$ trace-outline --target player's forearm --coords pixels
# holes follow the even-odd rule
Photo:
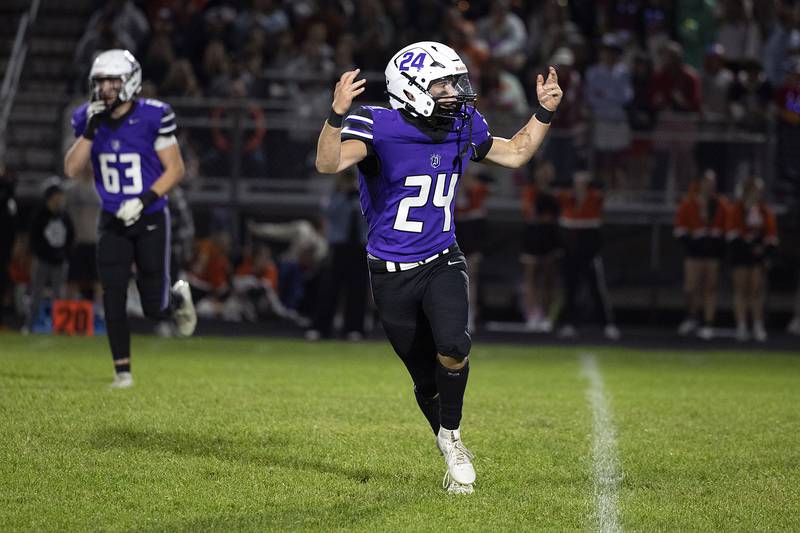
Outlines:
[[[341,128],[334,128],[326,121],[320,134],[318,142],[315,166],[318,172],[325,174],[332,174],[338,172],[341,159]]]
[[[520,167],[528,163],[541,145],[549,128],[550,124],[543,123],[537,119],[536,115],[533,115],[527,124],[514,135],[510,141],[513,155],[512,159],[513,163],[511,166]]]
[[[84,137],[79,137],[68,150],[64,159],[64,172],[67,177],[78,178],[84,175],[90,161],[92,142]]]
[[[166,168],[164,172],[153,184],[151,188],[159,197],[163,196],[166,194],[182,180],[185,172],[184,162],[181,160]]]

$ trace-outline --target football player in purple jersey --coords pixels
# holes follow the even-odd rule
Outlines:
[[[108,337],[115,368],[114,388],[127,388],[133,384],[130,368],[130,331],[126,310],[127,289],[134,263],[144,315],[155,320],[173,319],[181,336],[191,335],[197,323],[188,283],[180,280],[170,290],[170,220],[166,194],[183,178],[184,166],[176,136],[175,114],[170,106],[157,100],[135,98],[141,87],[142,76],[140,64],[129,51],[114,49],[99,54],[94,61],[89,76],[91,99],[73,112],[72,125],[76,139],[65,155],[65,175],[77,178],[93,175],[96,188],[102,201],[97,250],[98,271],[102,286]]]
[[[336,173],[357,164],[359,172],[361,207],[368,224],[367,256],[373,293],[387,337],[412,376],[417,403],[429,422],[447,466],[443,486],[451,493],[471,493],[476,476],[471,455],[461,440],[460,424],[471,340],[468,331],[468,273],[454,233],[453,212],[457,183],[470,161],[486,161],[515,169],[526,164],[541,145],[562,95],[555,69],[551,66],[546,79],[540,74],[537,80],[538,110],[511,140],[492,136],[482,115],[473,106],[477,97],[470,85],[467,68],[454,50],[437,42],[417,42],[394,54],[384,71],[391,108],[364,106],[349,111],[354,98],[364,91],[365,80],[356,80],[359,69],[343,73],[335,88],[331,112],[319,136],[316,163],[319,173]]]

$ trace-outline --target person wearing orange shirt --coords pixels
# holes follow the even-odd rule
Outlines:
[[[725,242],[724,237],[728,208],[726,200],[716,193],[716,173],[710,169],[705,171],[701,180],[692,184],[688,193],[683,199],[676,213],[674,225],[674,236],[681,241],[685,248],[684,269],[684,290],[687,301],[687,315],[678,328],[679,335],[684,336],[697,330],[697,334],[701,339],[710,340],[714,335],[713,325],[716,312],[717,294],[717,283],[720,263],[725,251]],[[698,318],[702,308],[703,314],[703,326],[698,329]]]
[[[611,340],[619,340],[620,333],[614,322],[614,316],[606,284],[602,259],[600,255],[602,239],[602,213],[604,201],[604,194],[597,183],[592,183],[590,174],[586,171],[579,171],[574,174],[574,185],[572,189],[559,192],[558,196],[561,212],[559,220],[561,240],[564,251],[563,269],[566,299],[564,311],[561,319],[562,325],[559,331],[559,338],[570,338],[576,336],[579,313],[577,300],[580,289],[584,282],[588,283],[591,295],[605,322],[604,335]]]
[[[551,161],[545,160],[538,165],[534,172],[534,181],[524,187],[522,195],[522,211],[525,224],[523,251],[520,257],[524,270],[524,300],[526,324],[527,329],[536,332],[548,333],[552,331],[552,322],[549,317],[549,311],[551,307],[557,282],[557,270],[556,263],[559,246],[558,235],[559,203],[552,189],[551,184],[555,176],[555,167]]]
[[[778,244],[777,225],[774,213],[763,200],[764,181],[760,178],[750,176],[737,186],[737,200],[730,209],[726,231],[726,237],[730,247],[730,259],[733,270],[734,300],[734,311],[737,325],[736,330],[736,339],[744,342],[750,338],[747,321],[748,309],[752,319],[752,335],[757,342],[764,342],[768,339],[764,323],[765,283],[765,275],[770,259]]]

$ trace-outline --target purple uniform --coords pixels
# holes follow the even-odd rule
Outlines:
[[[114,214],[125,200],[135,198],[150,189],[165,170],[156,152],[157,140],[173,136],[176,131],[175,114],[168,104],[152,99],[137,99],[130,110],[118,119],[110,119],[98,127],[91,150],[91,159],[95,177],[95,185],[102,202],[102,209]],[[83,134],[87,121],[86,110],[89,103],[85,103],[75,110],[72,117],[72,126],[77,138]],[[145,210],[146,214],[162,210],[168,201],[164,195]]]
[[[453,132],[433,129],[398,110],[363,105],[345,117],[341,140],[355,139],[366,143],[369,156],[359,164],[361,207],[368,224],[367,252],[381,259],[400,262],[413,262],[427,258],[447,248],[455,242],[454,221],[453,217],[458,180],[471,160],[477,161],[483,158],[491,147],[492,139],[485,120],[481,114],[472,108],[472,124],[461,125],[458,119]]]

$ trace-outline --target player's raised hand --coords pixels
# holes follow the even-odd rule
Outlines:
[[[344,115],[349,109],[354,98],[360,94],[365,90],[364,86],[366,79],[355,81],[356,76],[360,73],[360,69],[357,69],[343,73],[335,88],[332,107],[335,112],[340,115]]]
[[[546,81],[541,74],[537,76],[537,97],[540,104],[547,110],[552,112],[556,110],[559,105],[563,95],[562,90],[558,84],[558,78],[556,70],[553,66],[550,66],[548,75]]]
[[[92,141],[98,128],[108,117],[108,110],[106,104],[101,100],[92,100],[86,109],[87,123],[84,131],[83,136]]]

